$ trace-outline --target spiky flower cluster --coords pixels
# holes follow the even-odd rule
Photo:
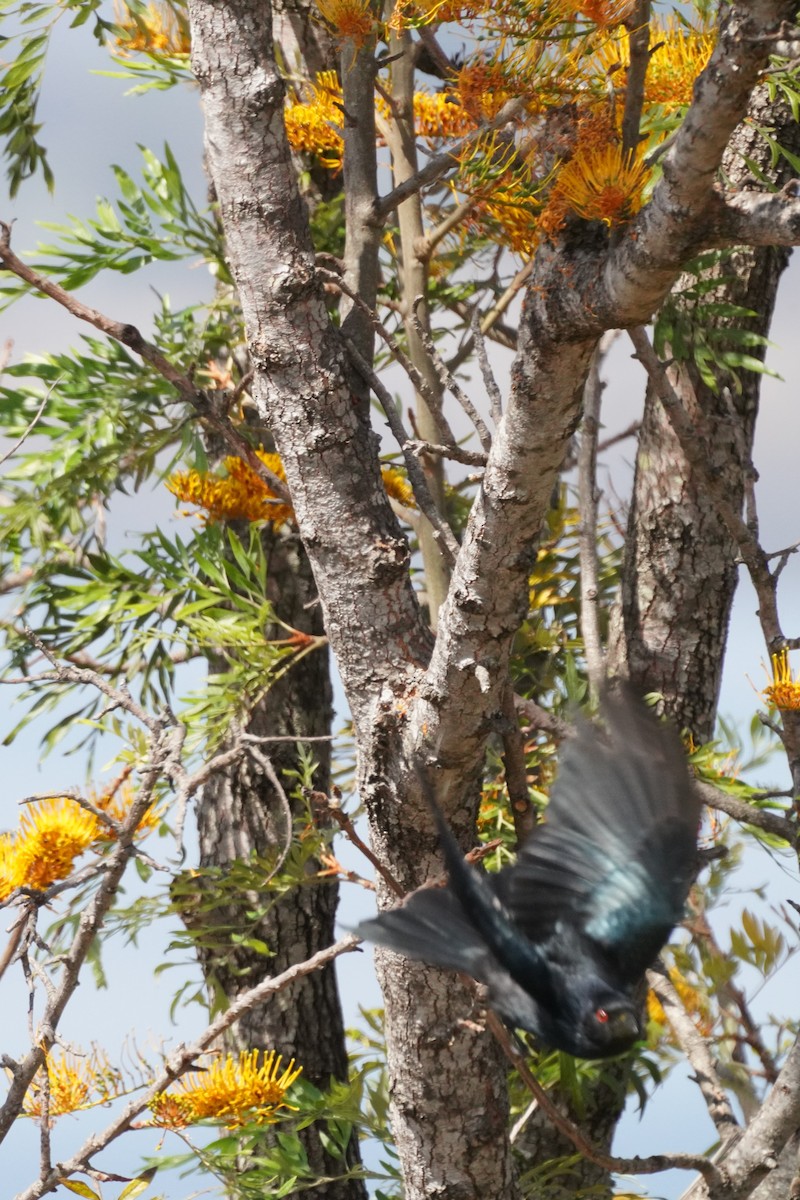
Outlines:
[[[378,24],[370,0],[317,0],[318,11],[329,25],[340,42],[348,41],[358,48],[362,47],[377,30]]]
[[[294,517],[292,507],[277,497],[266,481],[239,456],[227,456],[223,461],[224,475],[194,470],[174,473],[167,482],[167,488],[179,499],[204,510],[203,519],[210,522],[242,520],[253,521],[271,521],[277,528]],[[261,462],[281,480],[286,480],[283,465],[278,454],[257,450],[256,453]]]
[[[238,1056],[228,1054],[215,1062],[204,1073],[193,1073],[182,1078],[173,1091],[159,1093],[149,1104],[155,1123],[166,1128],[179,1129],[202,1120],[222,1120],[231,1129],[248,1122],[269,1123],[275,1121],[277,1111],[282,1108],[293,1109],[284,1099],[288,1090],[301,1073],[302,1067],[295,1067],[293,1058],[282,1072],[282,1056],[273,1051],[263,1054],[259,1063],[260,1051],[241,1051]]]
[[[48,1093],[47,1110],[50,1120],[62,1115],[86,1109],[105,1103],[122,1092],[123,1086],[120,1073],[110,1065],[105,1054],[95,1048],[89,1056],[63,1052],[57,1057],[51,1053],[46,1056],[47,1088]],[[44,1110],[44,1070],[40,1068],[33,1080],[26,1095],[23,1105],[24,1112],[30,1117],[41,1117]]]
[[[711,1036],[713,1026],[708,998],[683,975],[676,965],[671,965],[668,972],[669,978],[679,997],[685,1010],[693,1019],[702,1037],[707,1038]],[[668,1025],[668,1017],[654,990],[648,989],[646,1004],[648,1021],[652,1022],[662,1030]]]
[[[772,682],[763,690],[763,694],[770,704],[779,710],[792,711],[800,711],[800,680],[793,676],[789,663],[788,650],[784,648],[780,653],[772,655],[773,673]]]
[[[208,522],[241,520],[256,521],[270,521],[276,528],[295,518],[291,505],[277,497],[267,482],[242,459],[235,456],[228,456],[222,461],[226,475],[194,470],[174,473],[169,479],[166,486],[178,499],[190,503],[203,510],[202,519]],[[415,507],[411,489],[402,473],[395,468],[383,467],[382,476],[387,493],[397,499],[407,507]],[[258,457],[280,481],[285,481],[285,472],[279,455],[257,450]]]
[[[76,860],[92,847],[100,848],[114,836],[110,827],[70,796],[46,798],[27,805],[22,813],[17,832],[0,834],[0,901],[5,900],[16,888],[23,887],[42,891],[71,874]],[[134,795],[133,790],[126,788],[120,793],[109,793],[92,801],[95,807],[105,811],[122,823],[126,820]],[[156,825],[159,818],[157,813],[148,811],[138,826],[137,833],[146,833]]]
[[[343,124],[343,104],[341,88],[334,70],[318,73],[315,83],[305,84],[308,99],[290,105],[283,111],[289,144],[296,153],[305,153],[317,157],[322,165],[333,171],[341,170],[344,145],[342,134]]]
[[[168,3],[151,2],[144,8],[133,5],[129,6],[115,0],[114,11],[115,15],[116,35],[114,39],[115,53],[122,57],[137,53],[147,53],[159,57],[187,57],[190,52],[190,34],[188,20],[183,9]]]

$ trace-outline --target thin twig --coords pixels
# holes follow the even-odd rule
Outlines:
[[[439,435],[446,444],[456,445],[456,439],[443,413],[437,397],[433,395],[430,388],[418,369],[391,333],[377,315],[347,283],[333,272],[321,267],[317,267],[317,274],[327,283],[334,287],[352,300],[353,304],[367,315],[373,327],[387,346],[396,362],[403,368],[418,393],[423,397],[436,423]]]
[[[390,890],[401,899],[405,898],[406,892],[391,873],[358,834],[351,819],[344,811],[338,798],[326,796],[325,794],[315,792],[311,794],[314,802],[325,808],[335,820],[350,841],[365,857],[374,866],[375,870],[379,873]]]
[[[264,881],[264,887],[274,878],[283,865],[291,849],[294,829],[294,821],[290,803],[287,795],[279,777],[270,759],[255,745],[251,744],[248,748],[248,752],[266,775],[274,790],[279,802],[284,817],[285,825],[283,843],[276,863]]]
[[[484,452],[488,454],[491,448],[491,435],[485,423],[475,407],[441,357],[430,334],[426,331],[417,314],[417,307],[424,302],[424,297],[418,296],[413,299],[409,316],[415,330],[431,360],[442,387],[450,391],[473,424]]]
[[[510,685],[506,685],[503,697],[503,741],[506,788],[508,793],[518,846],[522,845],[532,830],[534,823],[534,812],[529,793],[523,735],[520,728],[513,690]]]
[[[567,722],[544,709],[534,701],[528,698],[515,694],[514,699],[515,706],[518,712],[522,713],[530,727],[541,730],[560,740],[574,735],[576,729]]]
[[[618,1174],[653,1174],[672,1169],[681,1169],[697,1171],[712,1185],[719,1182],[719,1173],[716,1167],[703,1156],[686,1154],[669,1154],[623,1159],[610,1156],[592,1144],[577,1126],[559,1111],[547,1093],[530,1071],[525,1060],[514,1046],[507,1030],[498,1016],[490,1010],[486,1012],[486,1023],[509,1061],[518,1072],[522,1081],[556,1128],[569,1139],[583,1156],[603,1169]]]
[[[77,318],[88,323],[135,352],[169,383],[173,386],[183,400],[191,405],[204,420],[208,422],[237,456],[243,458],[255,473],[263,479],[278,498],[286,502],[291,502],[286,483],[262,463],[253,448],[229,420],[224,410],[226,393],[220,392],[217,397],[196,388],[190,379],[170,363],[155,346],[145,340],[137,328],[131,324],[113,320],[97,310],[86,305],[54,281],[40,274],[22,261],[12,251],[10,245],[11,227],[8,223],[0,221],[0,263],[31,287],[54,300]]]
[[[650,0],[639,0],[626,23],[628,32],[629,64],[625,73],[625,98],[622,122],[622,148],[629,160],[633,158],[640,144],[640,124],[644,101],[645,79],[650,57],[649,40]]]
[[[694,1078],[700,1089],[712,1120],[723,1142],[729,1138],[739,1125],[727,1096],[718,1076],[716,1066],[705,1039],[701,1036],[694,1022],[685,1009],[678,993],[668,976],[663,964],[659,964],[647,972],[647,981],[663,1008],[668,1021],[694,1072]]]
[[[525,97],[516,97],[506,103],[494,118],[454,142],[449,150],[430,158],[426,165],[414,175],[404,181],[376,203],[374,210],[374,220],[382,224],[398,205],[427,186],[437,181],[451,171],[457,169],[465,154],[489,133],[509,123],[523,112],[528,102]]]
[[[17,442],[9,449],[0,456],[0,466],[4,465],[7,461],[15,455],[33,431],[43,413],[49,399],[54,389],[60,381],[60,377],[53,382],[47,390],[34,416]]]
[[[382,407],[391,430],[402,452],[411,485],[421,513],[426,517],[434,531],[434,536],[445,559],[451,564],[455,562],[459,548],[453,532],[438,512],[420,464],[413,450],[401,418],[391,396],[378,377],[353,344],[348,341],[347,346],[355,366],[372,388]]]
[[[46,1178],[36,1182],[18,1196],[16,1200],[37,1200],[62,1180],[85,1169],[92,1158],[129,1128],[136,1117],[146,1109],[151,1101],[191,1067],[202,1054],[216,1043],[222,1034],[243,1016],[292,985],[296,981],[325,967],[341,955],[359,950],[360,940],[351,933],[337,942],[300,963],[293,965],[279,975],[262,981],[242,994],[204,1030],[200,1037],[190,1044],[184,1043],[171,1053],[151,1085],[119,1113],[102,1132],[91,1135],[74,1155],[56,1165]]]
[[[410,439],[409,444],[417,453],[434,455],[450,459],[470,466],[485,467],[488,460],[487,455],[480,452],[467,450],[461,446],[440,445],[417,439]]]
[[[736,798],[707,782],[696,779],[694,786],[702,802],[712,808],[725,813],[736,821],[759,828],[786,841],[792,848],[798,844],[798,827],[795,822],[766,809],[761,809],[747,802]]]
[[[604,352],[600,343],[592,357],[584,389],[584,409],[581,425],[578,458],[580,592],[580,624],[591,693],[595,700],[599,696],[605,676],[605,664],[598,617],[599,595],[597,544],[598,502],[597,479],[597,446],[601,400],[603,388],[599,368]]]
[[[470,316],[470,325],[476,356],[485,388],[490,401],[490,411],[493,423],[497,429],[502,418],[502,395],[494,375],[487,352],[485,339],[477,307],[474,307]]]
[[[533,267],[533,260],[529,260],[517,273],[503,293],[489,310],[482,317],[480,321],[481,332],[485,335],[512,304],[532,273]],[[466,339],[454,357],[448,363],[448,367],[454,373],[471,354],[475,346],[475,337],[471,336]]]

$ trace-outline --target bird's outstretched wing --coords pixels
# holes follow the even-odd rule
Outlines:
[[[502,871],[493,881],[498,896],[516,924],[534,944],[550,938],[560,925],[569,925],[593,941],[616,968],[621,983],[634,983],[652,962],[680,916],[696,869],[695,849],[700,810],[677,734],[659,723],[627,689],[605,697],[602,709],[608,734],[585,722],[564,752],[559,773],[551,793],[545,822],[522,847],[516,864]]]

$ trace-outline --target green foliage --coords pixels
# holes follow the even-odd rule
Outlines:
[[[764,336],[746,327],[747,321],[757,316],[755,311],[722,298],[725,286],[735,282],[735,275],[723,273],[725,265],[734,251],[712,251],[699,256],[686,266],[683,286],[674,289],[660,310],[654,329],[654,345],[661,359],[693,363],[704,384],[715,394],[726,385],[738,394],[742,389],[741,372],[745,371],[780,378],[762,359],[769,342]]]
[[[187,191],[177,162],[169,146],[165,145],[162,160],[146,147],[140,146],[143,161],[141,186],[119,166],[112,167],[120,194],[115,203],[103,198],[97,200],[95,219],[83,220],[73,216],[68,223],[41,222],[41,227],[60,235],[56,243],[39,243],[37,270],[57,279],[68,291],[77,289],[104,271],[130,274],[155,261],[175,261],[189,257],[198,257],[208,265],[221,283],[230,283],[218,226],[215,220],[198,209]],[[0,291],[8,304],[27,291],[27,286],[15,278]]]
[[[0,44],[4,48],[3,59],[9,64],[0,74],[0,136],[11,198],[15,196],[23,182],[40,171],[49,189],[53,190],[54,178],[48,161],[46,148],[39,139],[42,126],[37,120],[37,110],[51,32],[58,19],[69,14],[73,29],[94,17],[94,36],[100,41],[110,26],[100,15],[101,0],[69,0],[56,4],[39,3],[34,0],[23,0],[18,5],[5,0],[0,6],[0,25],[13,32],[0,34]]]

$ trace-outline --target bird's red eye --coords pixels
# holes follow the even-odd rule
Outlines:
[[[609,1020],[609,1015],[606,1010],[602,1008],[598,1008],[595,1012],[595,1019],[600,1023],[606,1024]]]

